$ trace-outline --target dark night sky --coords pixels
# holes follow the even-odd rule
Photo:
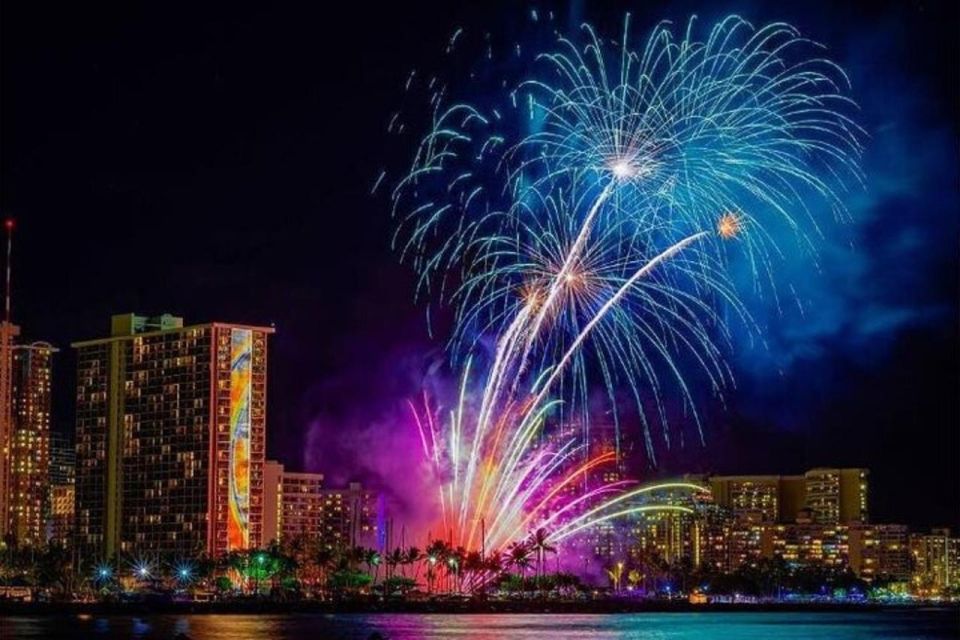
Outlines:
[[[390,223],[385,202],[368,194],[388,154],[385,127],[409,68],[432,64],[456,26],[503,31],[525,18],[531,5],[470,9],[447,3],[346,3],[339,10],[208,8],[155,3],[148,7],[6,2],[2,12],[2,93],[0,213],[16,217],[14,316],[28,338],[50,340],[63,349],[56,367],[54,421],[58,431],[72,430],[73,340],[104,335],[111,313],[168,311],[192,320],[277,324],[271,355],[268,452],[296,468],[325,458],[305,451],[307,427],[321,414],[329,430],[364,420],[404,391],[393,364],[434,348],[413,297],[413,278],[389,250]],[[639,26],[700,12],[706,19],[736,11],[758,23],[782,18],[830,47],[830,55],[849,70],[870,138],[865,162],[868,195],[856,195],[853,250],[825,261],[841,269],[801,276],[813,283],[802,333],[787,319],[765,355],[734,354],[739,379],[726,412],[712,412],[706,446],[665,452],[656,474],[705,469],[726,472],[797,472],[814,465],[865,465],[873,470],[875,518],[923,525],[960,524],[960,417],[958,363],[958,18],[950,2],[848,4],[807,1],[775,8],[755,3],[609,3],[558,8],[562,21],[618,23],[627,7]]]

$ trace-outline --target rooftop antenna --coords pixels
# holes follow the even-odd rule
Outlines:
[[[12,244],[12,237],[15,223],[13,218],[6,218],[4,225],[6,230],[7,240],[6,265],[5,309],[5,323],[11,323],[11,266]]]

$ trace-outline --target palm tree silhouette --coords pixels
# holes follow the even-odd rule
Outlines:
[[[538,591],[540,587],[544,571],[544,562],[545,554],[549,552],[556,553],[556,547],[549,544],[548,540],[549,534],[545,528],[541,527],[535,531],[530,533],[528,545],[531,550],[536,554],[536,574]]]

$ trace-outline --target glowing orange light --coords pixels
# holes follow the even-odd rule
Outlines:
[[[736,213],[726,213],[720,217],[717,226],[717,232],[723,239],[730,239],[736,237],[742,229],[742,220]]]
[[[545,294],[542,287],[537,283],[533,281],[527,281],[520,288],[519,294],[522,300],[533,310],[538,309],[544,300]]]

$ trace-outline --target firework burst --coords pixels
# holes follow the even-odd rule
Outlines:
[[[782,23],[755,28],[741,18],[730,16],[699,37],[695,19],[679,34],[670,23],[659,24],[639,47],[633,48],[629,16],[618,43],[603,39],[587,25],[575,40],[562,37],[532,60],[530,75],[504,91],[503,105],[489,108],[448,102],[446,86],[432,92],[430,128],[416,146],[413,162],[391,193],[396,226],[395,248],[420,274],[420,292],[454,309],[454,329],[449,344],[453,362],[464,367],[457,406],[446,416],[428,403],[416,411],[425,453],[438,469],[444,524],[463,544],[475,545],[479,522],[491,547],[502,548],[530,528],[552,525],[559,540],[600,521],[656,507],[623,505],[623,484],[602,486],[571,500],[563,490],[609,459],[588,456],[590,397],[594,389],[604,389],[615,417],[619,391],[628,390],[639,413],[648,455],[654,456],[653,424],[669,444],[664,398],[669,396],[700,424],[685,372],[692,363],[719,395],[731,376],[722,356],[731,338],[727,325],[731,317],[752,325],[729,274],[732,259],[749,265],[755,282],[774,281],[775,229],[784,228],[810,248],[820,228],[807,202],[815,197],[842,218],[844,184],[859,181],[860,131],[853,120],[846,75],[820,53],[821,48]],[[470,369],[482,339],[493,337],[495,349],[478,374]],[[585,432],[560,438],[551,434],[572,421],[583,425]]]

